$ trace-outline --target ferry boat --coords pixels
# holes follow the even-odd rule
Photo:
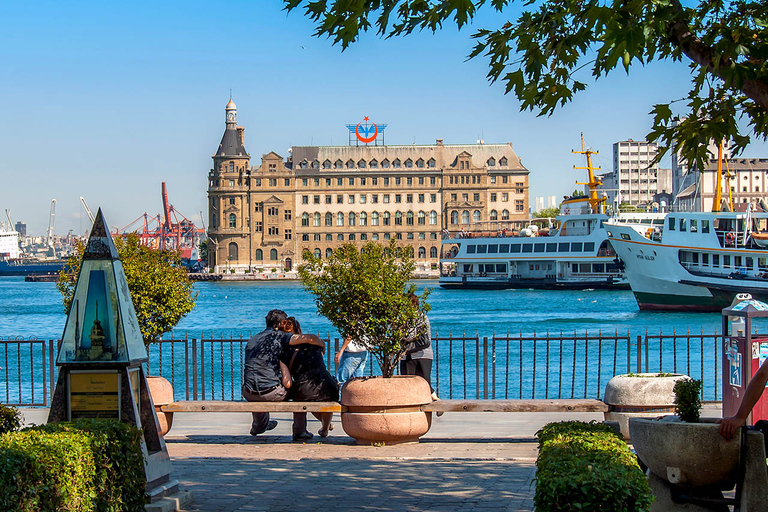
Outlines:
[[[681,212],[669,214],[662,229],[643,234],[626,226],[610,222],[606,225],[611,243],[625,265],[625,274],[641,310],[720,311],[731,304],[736,293],[747,292],[755,299],[768,302],[768,213],[756,213],[750,209],[746,212]]]
[[[440,255],[440,286],[447,288],[527,288],[560,289],[630,288],[621,269],[622,265],[609,241],[604,225],[610,218],[602,212],[605,198],[598,197],[597,188],[601,183],[595,179],[591,162],[593,151],[585,149],[582,137],[582,150],[572,152],[586,155],[588,167],[578,168],[588,170],[590,195],[566,198],[559,209],[565,214],[556,216],[554,224],[548,219],[533,219],[526,228],[511,224],[491,223],[476,230],[451,233],[444,231]],[[614,220],[634,230],[645,232],[652,231],[663,223],[665,213],[627,213],[618,215]]]
[[[31,258],[23,257],[19,248],[19,233],[3,223],[0,223],[0,276],[56,275],[61,270],[65,262],[63,259],[56,259],[40,260]],[[10,227],[10,219],[8,224]]]

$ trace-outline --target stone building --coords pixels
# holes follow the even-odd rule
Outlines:
[[[745,211],[748,204],[753,202],[765,209],[768,192],[768,158],[729,158],[724,160],[722,167],[723,179],[721,183],[721,209],[730,210],[731,199],[734,211]],[[692,183],[677,196],[678,210],[683,211],[712,211],[716,189],[717,159],[710,159],[707,163],[705,169],[692,175]]]
[[[300,261],[304,250],[325,258],[344,243],[364,244],[368,241],[388,242],[391,238],[412,248],[418,270],[430,270],[437,266],[442,229],[476,231],[502,228],[506,224],[526,219],[528,215],[528,172],[510,144],[487,144],[445,145],[439,138],[434,145],[398,145],[293,146],[287,159],[273,152],[263,155],[261,166],[252,166],[244,144],[244,128],[237,125],[235,104],[230,100],[226,107],[226,128],[208,176],[209,220],[209,265],[214,272],[291,271]]]

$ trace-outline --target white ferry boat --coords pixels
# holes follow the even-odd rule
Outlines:
[[[760,301],[768,301],[768,213],[749,212],[681,212],[669,214],[663,228],[650,234],[639,232],[621,224],[609,222],[606,226],[610,241],[625,265],[625,273],[641,310],[719,311],[731,304],[736,293],[747,292]]]
[[[594,152],[584,148],[582,138],[582,151],[573,152],[587,156],[587,167],[579,168],[588,170],[590,195],[567,198],[561,205],[561,212],[568,214],[556,216],[554,226],[549,219],[533,219],[527,227],[496,223],[476,227],[474,231],[453,233],[444,232],[440,256],[440,286],[447,288],[534,288],[555,289],[628,288],[629,284],[622,272],[622,265],[609,241],[603,224],[610,218],[601,212],[605,199],[598,197],[597,188],[601,183],[594,178],[591,156]],[[643,233],[663,225],[665,213],[625,213],[613,219]]]
[[[19,233],[13,229],[9,221],[8,226],[1,222],[0,223],[0,259],[14,259],[20,257],[19,240]]]

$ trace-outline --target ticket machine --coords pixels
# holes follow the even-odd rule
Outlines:
[[[752,318],[768,317],[768,304],[755,300],[748,294],[738,294],[730,306],[722,310],[722,374],[723,396],[722,405],[723,417],[734,416],[738,410],[750,380],[768,356],[768,337],[753,338]],[[761,419],[768,419],[768,393],[764,393],[753,409],[747,424],[752,424]]]

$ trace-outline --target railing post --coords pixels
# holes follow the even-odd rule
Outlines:
[[[190,368],[189,361],[189,341],[188,337],[185,337],[185,342],[184,346],[185,350],[185,399],[188,400],[190,399],[190,391],[189,366]]]
[[[649,372],[649,342],[647,332],[644,339],[645,364],[645,373]]]
[[[627,336],[627,373],[631,373],[631,336]]]
[[[484,376],[483,381],[483,398],[488,400],[488,338],[484,336],[483,341],[483,372]]]
[[[637,359],[636,361],[637,373],[641,373],[642,371],[642,339],[641,335],[637,335]]]
[[[49,351],[48,358],[49,356],[50,386],[50,399],[52,404],[53,395],[54,395],[56,383],[55,380],[55,369],[54,360],[55,360],[54,353],[54,340],[49,340]],[[58,343],[56,343],[56,347],[58,350]],[[50,405],[49,403],[45,405]]]
[[[193,337],[192,342],[192,358],[193,380],[193,400],[198,400],[198,379],[197,356],[197,339]]]

